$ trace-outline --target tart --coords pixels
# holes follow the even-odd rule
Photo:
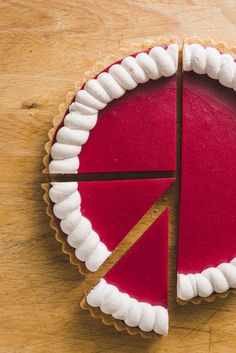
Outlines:
[[[78,265],[84,262],[80,267],[83,272],[84,266],[88,270],[92,272],[97,270],[122,240],[136,224],[161,197],[169,188],[174,181],[171,177],[161,179],[125,180],[82,182],[53,182],[49,190],[49,197],[53,204],[51,215],[60,238],[67,244],[67,248]]]
[[[157,201],[167,192],[174,181],[174,172],[176,168],[176,76],[178,61],[178,45],[171,41],[132,54],[110,65],[85,83],[73,96],[69,93],[67,100],[69,107],[54,120],[54,127],[49,134],[50,140],[46,145],[47,156],[44,158],[45,172],[54,175],[58,174],[57,181],[43,187],[46,191],[44,198],[48,205],[47,212],[51,219],[51,227],[56,230],[56,237],[63,245],[63,251],[70,255],[71,262],[79,267],[81,273],[95,272],[104,262],[129,232]],[[150,336],[156,333],[167,334],[168,328],[167,295],[168,213],[166,210],[161,216],[115,266],[105,276],[99,284],[114,285],[126,299],[125,307],[129,310],[129,304],[135,305],[139,313],[134,324],[133,318],[118,316],[129,333],[139,333]],[[72,182],[70,175],[64,183],[60,178],[64,175],[78,174],[77,182]],[[148,260],[150,264],[142,265],[141,259]],[[93,302],[84,300],[83,307]],[[101,306],[100,314],[105,311]],[[121,326],[116,322],[115,327]]]
[[[227,54],[227,48],[221,46],[219,50],[210,46],[197,43],[193,44],[186,43],[183,48],[182,104],[182,134],[180,196],[180,213],[178,247],[178,261],[177,268],[178,274],[177,295],[179,299],[187,301],[197,297],[205,298],[211,296],[213,292],[223,293],[232,288],[236,288],[236,238],[235,234],[236,222],[235,210],[236,204],[236,189],[235,185],[236,167],[236,102],[235,98],[236,82],[236,64],[233,56]]]
[[[137,173],[172,172],[176,169],[176,75],[178,59],[178,44],[170,42],[127,56],[111,65],[85,83],[76,93],[62,117],[57,117],[54,129],[49,134],[51,141],[45,145],[49,156],[43,160],[49,174],[75,174],[93,182],[75,183],[54,183],[49,192],[46,190],[45,200],[48,204],[48,213],[52,220],[52,226],[56,230],[57,238],[63,243],[64,251],[69,254],[72,262],[78,265],[82,272],[97,270],[126,235],[172,184],[173,178],[137,180],[102,180],[109,175],[111,179],[120,179],[126,172],[127,178]]]
[[[168,292],[167,288],[168,280],[168,209],[166,209],[145,232],[139,239],[114,266],[106,274],[86,296],[82,303],[82,307],[90,310],[93,316],[103,318],[107,319],[110,314],[109,323],[116,325],[119,329],[126,328],[131,334],[140,333],[145,336],[155,333],[162,335],[167,335],[168,331],[168,323],[167,298]]]
[[[47,144],[46,149],[50,155],[49,160],[45,159],[47,168],[51,174],[68,174],[87,173],[116,172],[174,171],[176,162],[176,76],[178,57],[178,47],[176,43],[168,46],[157,46],[143,52],[136,53],[116,62],[105,69],[92,79],[88,80],[76,94],[66,113],[58,127],[55,127],[55,132],[51,137],[51,149]]]

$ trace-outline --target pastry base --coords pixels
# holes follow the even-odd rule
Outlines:
[[[111,315],[105,314],[98,308],[93,307],[88,304],[85,297],[81,300],[80,305],[80,307],[84,310],[88,310],[93,318],[100,319],[105,325],[109,326],[113,325],[117,331],[122,332],[120,331],[125,331],[129,334],[133,336],[135,335],[139,335],[146,339],[155,338],[159,337],[159,338],[163,337],[152,331],[150,332],[145,332],[140,329],[137,327],[130,327],[125,324],[123,320],[114,319]]]

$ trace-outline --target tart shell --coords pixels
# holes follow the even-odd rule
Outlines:
[[[88,304],[85,297],[84,296],[80,303],[80,307],[84,310],[88,310],[93,318],[100,319],[105,325],[109,326],[113,325],[117,331],[125,331],[129,334],[133,336],[135,335],[139,335],[147,339],[147,338],[162,337],[152,331],[153,332],[145,332],[140,329],[137,327],[130,327],[125,324],[122,320],[114,319],[111,315],[105,314],[98,308],[93,307]]]

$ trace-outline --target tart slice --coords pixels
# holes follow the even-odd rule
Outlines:
[[[116,172],[171,171],[175,170],[175,159],[176,145],[175,141],[176,129],[176,75],[178,59],[178,47],[176,43],[168,46],[158,46],[145,51],[128,56],[105,69],[92,79],[88,80],[76,94],[71,103],[69,108],[52,137],[51,149],[47,151],[50,155],[49,172],[53,174],[57,173],[68,174],[81,172],[85,173]]]
[[[56,221],[56,227],[59,234],[59,238],[70,247],[70,253],[74,255],[77,260],[77,264],[84,262],[86,268],[90,271],[96,271],[120,242],[144,215],[172,184],[174,179],[168,178],[166,179],[126,180],[104,181],[52,183],[49,193],[50,198],[54,205],[51,215]]]
[[[141,237],[87,295],[82,302],[82,307],[89,309],[94,316],[99,316],[107,322],[112,323],[119,329],[126,329],[130,334],[140,333],[145,336],[147,332],[157,333],[163,335],[167,335],[168,329],[167,293],[168,273],[168,208],[161,215],[146,231]],[[110,320],[106,316],[110,314]]]
[[[199,44],[185,44],[183,57],[182,130],[181,173],[180,215],[178,257],[178,281],[177,294],[179,299],[187,301],[197,296],[207,298],[214,292],[223,293],[232,288],[236,288],[236,218],[235,214],[236,204],[236,110],[236,64],[232,56],[219,51],[212,47],[204,47]]]

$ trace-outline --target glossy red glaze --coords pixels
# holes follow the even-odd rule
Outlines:
[[[99,235],[102,240],[111,252],[117,245],[127,234],[170,186],[175,179],[147,179],[145,180],[122,180],[108,181],[82,182],[78,183],[78,189],[81,195],[82,202],[81,207],[82,214],[92,222],[93,228]]]
[[[223,262],[227,262],[236,256],[236,238],[235,234],[236,224],[236,107],[235,91],[228,89],[204,75],[199,75],[192,73],[184,73],[183,77],[182,118],[182,146],[181,179],[180,215],[179,236],[178,265],[178,272],[185,273],[194,273],[199,272],[209,267],[218,265]]]
[[[144,84],[140,84],[134,89],[125,93],[124,96],[109,103],[107,107],[99,112],[97,125],[91,132],[88,142],[83,147],[79,156],[80,162],[79,172],[111,172],[144,171],[171,171],[175,170],[176,158],[176,77],[174,76],[170,78],[162,78],[155,81],[150,81]]]
[[[140,301],[144,301],[153,305],[161,305],[167,308],[168,260],[168,208],[161,215],[148,229],[134,245],[127,252],[104,277],[108,283],[117,286],[121,292],[127,293],[132,297]]]

